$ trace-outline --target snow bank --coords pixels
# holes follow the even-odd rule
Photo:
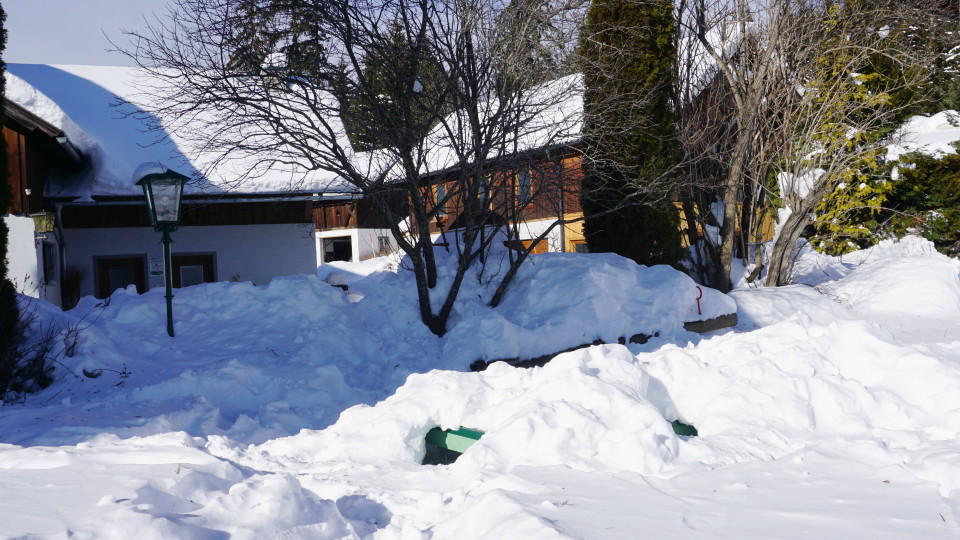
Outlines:
[[[817,321],[801,313],[747,334],[730,333],[689,346],[666,345],[654,352],[634,356],[625,346],[605,345],[564,354],[543,367],[518,372],[499,363],[482,373],[435,372],[412,376],[394,395],[375,406],[359,406],[346,410],[334,426],[244,449],[235,449],[223,455],[252,467],[278,471],[296,469],[321,474],[369,466],[404,469],[415,466],[424,455],[423,437],[430,428],[472,427],[487,432],[450,470],[468,482],[508,473],[518,467],[564,466],[583,471],[630,471],[667,477],[698,466],[720,467],[744,461],[779,459],[810,445],[825,445],[836,450],[832,441],[849,440],[856,454],[864,443],[878,449],[866,458],[875,464],[917,463],[910,470],[921,479],[937,482],[944,497],[960,487],[960,477],[949,463],[960,456],[960,391],[960,343],[934,351],[899,343],[883,331],[857,320]],[[687,439],[674,435],[667,420],[681,419],[698,427],[701,437]],[[780,301],[809,297],[800,286],[785,291]],[[821,304],[808,301],[797,306]]]
[[[466,370],[475,359],[530,358],[601,340],[612,342],[636,334],[683,335],[682,322],[696,319],[696,285],[681,273],[666,267],[644,268],[616,255],[536,255],[522,269],[498,308],[490,309],[481,298],[490,299],[495,276],[472,272],[464,284],[446,336],[438,339],[420,322],[412,273],[381,271],[351,278],[348,293],[313,276],[279,277],[266,286],[227,282],[205,284],[176,291],[173,303],[176,338],[166,336],[164,292],[159,287],[139,296],[134,289],[119,290],[105,302],[87,296],[70,312],[54,318],[54,308],[43,303],[45,319],[56,320],[64,332],[77,328],[78,344],[58,365],[57,391],[77,404],[94,398],[104,385],[120,384],[123,389],[111,398],[111,407],[132,406],[154,412],[123,421],[123,436],[140,436],[166,431],[184,431],[198,436],[223,435],[248,444],[295,433],[303,427],[322,428],[335,421],[340,411],[356,403],[372,403],[388,396],[412,374],[437,369]],[[77,443],[117,418],[84,414],[85,421],[70,430],[53,429],[33,436],[44,444]],[[705,288],[702,318],[735,311],[733,299]],[[451,268],[442,265],[439,291],[451,278]],[[8,440],[20,443],[26,435]]]
[[[839,320],[854,320],[855,315],[831,298],[811,287],[804,285],[790,285],[792,286],[735,290],[730,293],[737,305],[738,321],[737,328],[743,330],[753,330],[775,324],[802,314],[805,319],[818,324],[826,325]]]
[[[311,276],[277,280],[263,288],[244,283],[210,284],[179,290],[174,301],[178,335],[172,339],[164,333],[162,292],[120,291],[100,306],[90,298],[61,320],[85,325],[73,356],[62,358],[63,368],[102,370],[100,378],[64,378],[24,403],[0,408],[0,536],[139,538],[282,537],[325,538],[581,538],[636,538],[637,528],[661,537],[956,537],[960,527],[960,336],[924,334],[909,328],[891,332],[890,317],[957,326],[957,262],[930,251],[922,241],[906,240],[826,262],[834,277],[816,285],[735,291],[740,326],[709,338],[683,333],[677,326],[692,307],[687,282],[662,268],[638,268],[612,256],[535,256],[498,309],[483,312],[473,298],[491,286],[488,274],[469,274],[450,334],[439,340],[418,323],[407,272],[355,272],[346,279],[365,299],[351,304],[341,290]],[[543,367],[525,370],[494,363],[484,372],[468,373],[449,346],[492,355],[510,327],[532,335],[520,353],[577,331],[576,338],[644,324],[645,310],[662,313],[663,337],[642,345],[599,345],[560,355]],[[420,466],[426,432],[433,427],[483,429],[484,437],[450,466]],[[669,425],[676,418],[697,427],[699,437],[677,437]],[[484,322],[492,330],[451,337],[458,326]]]
[[[920,237],[910,236],[902,239],[882,241],[875,246],[836,258],[819,254],[808,247],[802,249],[796,265],[797,281],[815,284],[825,294],[861,315],[876,319],[902,318],[955,319],[960,316],[960,262],[937,252],[932,243]]]
[[[960,266],[956,260],[938,260],[931,258],[905,257],[895,260],[887,261],[883,264],[864,264],[831,288],[841,302],[863,315],[876,317],[881,316],[952,318],[960,321],[960,279],[958,273]]]
[[[492,310],[478,299],[489,298],[492,290],[480,290],[480,295],[469,289],[462,293],[455,321],[443,345],[443,356],[467,363],[477,359],[490,360],[516,358],[527,359],[598,341],[610,343],[639,334],[673,336],[682,331],[683,322],[708,319],[735,312],[735,303],[728,297],[714,290],[697,286],[689,277],[667,266],[643,267],[614,254],[578,254],[548,253],[535,256],[521,268],[500,306]],[[696,301],[701,290],[703,295],[699,314]],[[493,279],[489,280],[488,286],[497,284]]]
[[[957,121],[958,117],[957,111],[948,110],[937,113],[931,116],[916,115],[910,118],[902,125],[898,133],[901,142],[888,148],[887,159],[895,161],[908,152],[916,151],[936,157],[956,152],[952,144],[960,139],[960,126]]]
[[[517,466],[562,465],[581,470],[632,470],[646,473],[659,471],[678,455],[679,441],[660,409],[676,416],[665,396],[649,390],[652,382],[625,347],[614,344],[563,354],[542,368],[522,372],[499,362],[480,373],[456,373],[436,371],[411,377],[393,396],[373,407],[359,406],[344,411],[337,423],[324,431],[306,431],[292,438],[280,439],[247,450],[241,459],[252,466],[276,470],[294,464],[338,468],[393,461],[416,465],[424,458],[424,434],[436,425],[450,430],[465,425],[487,433],[455,466],[480,472],[507,471]]]

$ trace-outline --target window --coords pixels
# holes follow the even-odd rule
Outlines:
[[[530,170],[524,169],[517,174],[517,193],[520,206],[521,205],[526,205],[530,203],[532,198],[531,179]]]
[[[352,261],[353,257],[352,248],[352,241],[351,237],[337,237],[324,239],[324,262],[343,261]]]
[[[445,184],[438,184],[435,189],[435,199],[437,207],[437,217],[443,217],[447,215],[446,199],[446,188]]]
[[[203,283],[207,283],[215,281],[215,254],[175,254],[171,256],[172,274],[172,280],[174,288],[181,288]]]
[[[573,241],[574,253],[589,253],[588,244],[584,241]]]
[[[125,288],[130,285],[135,285],[138,293],[142,294],[146,289],[146,255],[133,255],[135,256],[112,257],[97,257],[93,260],[96,271],[96,296],[104,299],[118,289]]]
[[[479,207],[482,209],[487,209],[491,206],[490,179],[489,177],[485,177],[480,180],[478,191],[478,195]]]
[[[388,236],[378,236],[378,253],[386,253],[392,250],[392,245]]]
[[[58,281],[56,277],[57,259],[57,248],[55,243],[45,241],[42,245],[42,266],[43,282],[47,284],[54,283]]]
[[[533,248],[530,252],[530,254],[537,254],[546,253],[548,250],[548,243],[547,239],[541,239]],[[521,240],[521,244],[522,244],[524,248],[528,249],[532,246],[534,241],[532,240]]]

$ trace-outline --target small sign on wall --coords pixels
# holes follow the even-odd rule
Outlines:
[[[163,262],[163,258],[151,258],[149,263],[150,271],[150,275],[155,276],[162,276],[164,273]]]

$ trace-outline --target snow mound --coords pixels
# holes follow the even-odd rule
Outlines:
[[[803,277],[815,282],[809,269],[818,264],[821,268],[829,268],[834,280],[818,280],[818,289],[862,316],[882,319],[891,317],[954,318],[960,316],[960,262],[937,252],[933,244],[927,240],[916,236],[909,236],[901,239],[881,241],[875,246],[839,257],[829,257],[805,248],[798,259],[798,266],[806,272]]]
[[[894,161],[910,151],[917,151],[935,157],[955,153],[955,149],[952,144],[960,139],[960,128],[957,111],[948,110],[937,113],[931,116],[916,115],[910,118],[900,127],[899,134],[901,138],[901,142],[888,148],[888,159]]]
[[[831,287],[832,291],[840,301],[862,315],[877,317],[882,316],[952,318],[960,321],[960,280],[958,276],[959,264],[953,260],[939,260],[927,257],[904,257],[904,258],[861,265],[848,276]]]
[[[523,268],[498,308],[486,306],[493,280],[471,274],[454,309],[447,335],[438,339],[420,321],[412,275],[407,270],[372,272],[365,276],[335,276],[334,281],[349,281],[349,292],[311,276],[279,277],[266,286],[229,282],[212,283],[176,290],[173,303],[176,337],[166,336],[164,291],[159,287],[139,296],[133,288],[117,291],[105,301],[87,297],[65,315],[45,303],[44,320],[58,320],[63,332],[72,333],[77,345],[58,364],[53,388],[64,406],[103,401],[98,394],[112,385],[120,386],[106,398],[109,413],[80,412],[76,426],[16,433],[5,441],[50,444],[76,443],[99,433],[103,426],[119,422],[121,436],[144,436],[167,431],[183,431],[196,436],[225,436],[244,443],[257,443],[308,428],[317,429],[330,425],[345,408],[386,398],[412,374],[437,369],[466,370],[475,359],[526,358],[555,353],[599,339],[612,342],[636,334],[681,335],[683,321],[695,319],[697,287],[687,276],[666,267],[645,268],[615,255],[571,255],[555,257],[537,256]],[[736,310],[732,298],[704,288],[703,318]],[[442,267],[441,280],[450,279],[449,268]],[[66,351],[65,341],[56,351]]]
[[[884,239],[874,246],[845,255],[841,259],[846,263],[856,265],[867,264],[906,257],[915,257],[928,258],[946,261],[953,260],[937,251],[933,243],[921,236],[908,236],[898,239]]]
[[[781,322],[800,315],[817,324],[827,325],[835,321],[855,319],[855,315],[834,300],[815,289],[805,285],[790,285],[792,286],[736,290],[729,293],[737,303],[738,323],[737,328],[741,330],[753,330]]]
[[[843,439],[870,446],[879,449],[864,458],[875,464],[923,463],[910,470],[920,478],[939,483],[944,496],[960,487],[960,477],[949,462],[960,457],[960,448],[953,443],[960,432],[960,347],[955,345],[933,353],[925,348],[900,344],[876,327],[852,319],[823,325],[801,315],[747,334],[730,333],[686,347],[667,345],[655,352],[635,355],[622,345],[601,345],[561,355],[543,367],[520,371],[499,363],[480,373],[433,372],[414,375],[392,396],[372,407],[360,405],[345,411],[335,425],[243,449],[219,450],[214,453],[259,470],[299,470],[323,475],[366,467],[414,470],[424,454],[424,436],[431,427],[480,429],[486,434],[450,468],[450,473],[468,484],[525,467],[562,466],[585,471],[629,471],[666,478],[693,467],[720,467],[740,462],[776,460],[809,446]],[[699,438],[676,437],[667,420],[679,419],[698,427]]]
[[[560,355],[541,369],[519,370],[498,362],[482,373],[433,372],[414,375],[392,396],[374,407],[360,406],[345,410],[336,424],[322,431],[305,431],[296,436],[272,441],[246,450],[242,459],[251,466],[269,468],[292,466],[341,468],[366,463],[398,462],[416,466],[424,458],[424,435],[435,426],[450,429],[467,426],[487,433],[455,465],[472,471],[507,471],[518,466],[563,465],[581,470],[629,470],[646,473],[659,471],[678,457],[679,441],[663,414],[677,415],[664,394],[657,392],[636,358],[622,345],[603,345]]]
[[[667,266],[643,267],[615,254],[577,254],[549,253],[536,256],[522,267],[500,305],[492,310],[478,300],[478,296],[466,290],[462,294],[463,301],[457,306],[457,321],[447,336],[443,349],[444,356],[468,363],[479,358],[485,360],[517,358],[528,359],[597,341],[609,343],[638,334],[673,336],[682,331],[683,322],[708,319],[736,312],[736,306],[732,299],[714,290],[697,286],[688,276]],[[701,290],[703,294],[698,314],[697,299]]]

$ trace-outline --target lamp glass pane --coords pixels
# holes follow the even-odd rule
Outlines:
[[[150,183],[143,183],[142,185],[147,205],[147,208],[151,224],[151,225],[156,226],[156,221],[154,209],[153,193],[151,187]]]
[[[30,217],[34,220],[35,230],[38,233],[49,233],[54,230],[55,222],[55,214],[48,212],[39,212],[41,213],[30,214]]]
[[[175,223],[179,221],[179,216],[181,188],[179,181],[153,181],[153,192],[157,223]]]

